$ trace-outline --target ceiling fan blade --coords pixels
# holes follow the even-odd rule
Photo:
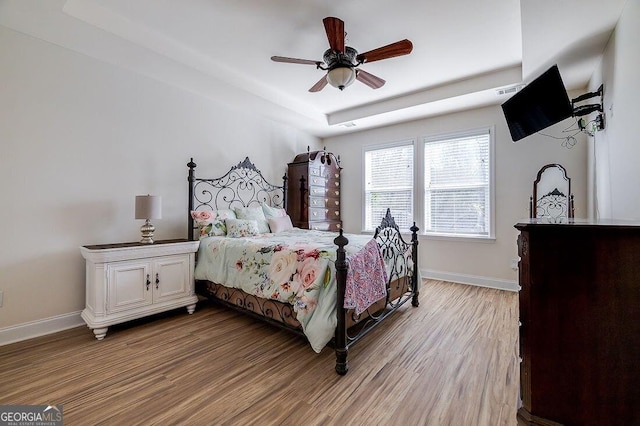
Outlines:
[[[413,48],[412,42],[406,39],[357,55],[356,60],[361,63],[368,62],[372,62],[385,59],[410,54]]]
[[[309,92],[317,92],[322,90],[327,84],[327,82],[326,75],[325,75],[315,84],[309,89]]]
[[[356,79],[370,87],[374,89],[377,89],[381,87],[385,84],[385,80],[382,79],[372,74],[360,69],[356,70]]]
[[[277,56],[272,56],[271,59],[272,60],[276,62],[290,63],[303,64],[315,65],[317,66],[323,63],[321,61],[317,61],[302,59],[285,57]]]
[[[328,17],[323,19],[323,22],[327,36],[330,47],[333,51],[344,52],[345,43],[344,42],[344,22],[338,18],[334,17]]]

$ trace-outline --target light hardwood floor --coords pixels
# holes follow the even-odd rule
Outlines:
[[[200,304],[192,316],[182,309],[162,317],[111,327],[104,341],[97,341],[87,328],[81,327],[39,338],[0,347],[0,404],[63,404],[65,425],[133,424],[190,425],[238,424],[343,425],[515,425],[519,375],[517,365],[518,305],[516,293],[437,281],[426,280],[420,295],[420,308],[406,306],[375,331],[353,347],[349,354],[350,372],[342,378],[334,372],[335,353],[327,347],[318,355],[300,338],[216,305]]]

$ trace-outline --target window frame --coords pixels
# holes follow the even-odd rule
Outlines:
[[[434,239],[439,239],[461,241],[467,240],[472,241],[490,241],[495,240],[495,126],[487,126],[459,131],[421,136],[419,145],[420,151],[419,156],[420,178],[419,187],[420,185],[419,204],[419,223],[423,226],[418,225],[421,229],[421,234]],[[432,142],[483,135],[488,133],[489,141],[489,203],[488,210],[489,218],[488,223],[489,229],[487,235],[451,234],[426,231],[426,212],[424,211],[426,187],[424,187],[425,173],[424,154],[425,156],[425,144]]]
[[[408,138],[392,142],[364,145],[362,149],[362,163],[361,176],[362,188],[361,195],[362,199],[361,218],[361,233],[373,233],[375,229],[366,229],[366,152],[381,149],[385,149],[413,144],[413,214],[416,225],[420,228],[419,235],[432,239],[441,240],[483,242],[491,242],[495,240],[495,132],[495,126],[486,126],[459,131],[424,135],[414,138]],[[425,213],[424,209],[425,199],[425,166],[424,161],[425,143],[431,142],[479,135],[487,133],[489,137],[489,204],[488,209],[489,219],[488,223],[489,229],[487,235],[449,234],[425,231]],[[404,233],[409,230],[400,229]]]
[[[362,148],[362,157],[361,180],[362,184],[361,199],[361,233],[374,233],[376,228],[380,224],[373,224],[373,229],[366,229],[366,194],[366,152],[371,151],[393,148],[395,147],[412,146],[413,148],[413,188],[412,186],[413,211],[414,221],[416,216],[416,197],[418,196],[416,180],[419,176],[416,171],[416,159],[418,142],[417,138],[408,138],[386,143],[380,143],[365,145]],[[401,232],[409,232],[408,229],[401,229]]]

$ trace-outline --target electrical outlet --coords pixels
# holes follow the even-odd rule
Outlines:
[[[2,307],[3,303],[3,292],[4,291],[0,290],[0,307]]]
[[[516,258],[511,260],[511,269],[516,270],[518,269],[518,265],[519,259]]]

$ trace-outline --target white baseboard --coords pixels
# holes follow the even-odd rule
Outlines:
[[[425,269],[421,269],[421,274],[423,278],[433,279],[453,282],[458,283],[478,286],[504,290],[513,291],[519,291],[519,286],[517,281],[486,277],[453,273]]]
[[[81,311],[70,313],[44,319],[38,320],[4,328],[0,328],[0,346],[33,338],[80,326],[85,324],[80,315]]]
[[[70,313],[17,325],[0,329],[0,346],[41,336],[76,327],[86,325],[80,316],[81,311]],[[420,271],[423,278],[434,279],[479,286],[512,291],[518,291],[519,289],[516,281],[453,273],[424,269]]]

